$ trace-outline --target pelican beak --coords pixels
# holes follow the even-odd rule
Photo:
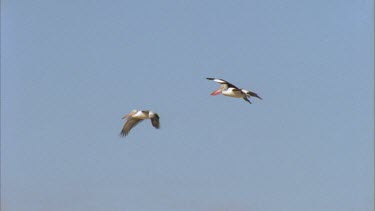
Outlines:
[[[212,97],[213,96],[220,94],[222,91],[220,87],[219,89],[218,89],[211,93]]]

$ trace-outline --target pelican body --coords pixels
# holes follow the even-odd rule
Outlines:
[[[127,119],[126,123],[125,123],[121,132],[120,133],[121,136],[127,136],[132,128],[136,126],[139,123],[146,119],[150,119],[153,126],[157,129],[159,129],[160,128],[159,115],[156,113],[152,111],[146,110],[132,110],[132,111],[123,117],[121,118],[123,119]]]
[[[251,97],[255,97],[261,99],[263,99],[256,94],[256,93],[243,89],[241,89],[230,83],[222,79],[214,78],[207,78],[208,80],[212,80],[216,82],[221,84],[221,85],[218,89],[211,93],[212,96],[215,96],[221,93],[222,94],[225,96],[237,98],[242,98],[246,101],[251,104],[250,100],[248,99]]]

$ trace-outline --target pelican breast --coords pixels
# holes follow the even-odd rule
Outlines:
[[[231,88],[226,89],[228,90],[224,90],[223,89],[222,94],[226,96],[238,98],[242,98],[243,97],[243,93],[238,89],[230,87]]]

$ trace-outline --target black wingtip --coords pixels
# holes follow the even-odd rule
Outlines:
[[[119,135],[122,137],[128,136],[127,135],[127,133],[125,131],[121,131]]]
[[[214,78],[210,78],[208,77],[205,79],[210,80],[214,80]]]
[[[255,97],[259,99],[263,100],[261,97],[256,94],[254,94],[253,97]]]
[[[246,97],[244,97],[242,98],[250,104],[252,104],[250,100]]]
[[[258,98],[259,99],[263,100],[257,93],[249,91],[248,92],[247,90],[246,95]]]
[[[152,119],[151,117],[151,122],[154,128],[159,129],[160,127],[159,117],[156,113],[155,115]]]

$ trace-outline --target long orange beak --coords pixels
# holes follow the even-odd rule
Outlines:
[[[222,91],[220,87],[219,89],[218,89],[211,93],[212,97],[213,96],[220,94]]]

